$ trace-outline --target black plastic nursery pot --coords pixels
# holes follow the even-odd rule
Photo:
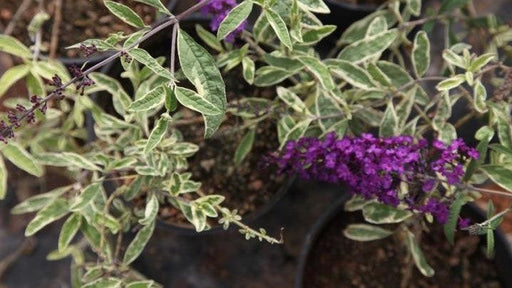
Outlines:
[[[381,240],[366,242],[357,242],[344,237],[342,232],[346,225],[353,223],[364,223],[362,215],[343,211],[344,201],[338,201],[324,214],[320,217],[307,237],[301,252],[295,282],[295,288],[364,287],[400,287],[402,277],[401,262],[396,260],[406,256],[387,248],[391,245],[399,245],[388,242],[394,242],[393,236]],[[508,271],[512,264],[512,253],[510,245],[505,236],[499,229],[495,232],[495,258],[489,261],[485,256],[485,239],[469,235],[465,232],[458,232],[454,246],[450,245],[446,240],[441,225],[437,225],[438,229],[434,228],[435,223],[431,228],[432,233],[423,233],[421,243],[423,251],[427,259],[436,272],[433,278],[427,278],[420,274],[415,266],[410,270],[411,279],[407,287],[512,287],[512,276]],[[461,215],[469,218],[476,223],[486,220],[484,212],[475,205],[469,204],[463,208]],[[434,264],[445,263],[442,268]],[[437,282],[440,278],[444,278],[445,282]],[[398,249],[406,251],[404,247]]]

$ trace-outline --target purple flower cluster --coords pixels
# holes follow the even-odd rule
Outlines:
[[[280,173],[298,174],[302,178],[347,185],[351,192],[369,199],[376,199],[382,203],[393,206],[404,203],[411,209],[419,212],[432,214],[438,222],[445,223],[448,216],[447,203],[438,200],[430,193],[436,185],[436,171],[444,176],[450,184],[456,184],[460,182],[464,173],[462,163],[468,159],[478,157],[478,152],[474,149],[467,147],[462,140],[457,140],[448,146],[442,146],[439,141],[434,142],[435,153],[434,160],[427,161],[430,149],[427,140],[420,140],[416,142],[409,136],[400,136],[385,138],[377,138],[369,134],[364,134],[359,137],[344,137],[340,139],[334,133],[330,133],[323,139],[304,137],[296,141],[289,141],[280,153],[270,157],[270,161],[277,164]],[[421,185],[405,194],[400,191],[401,182],[411,183],[410,187],[414,188],[417,183]]]
[[[80,95],[83,96],[85,92],[85,88],[94,84],[94,81],[84,74],[81,68],[76,65],[72,65],[69,69],[70,72],[73,77],[73,78],[77,79],[76,88],[77,91],[80,91]]]
[[[88,46],[84,44],[80,44],[79,50],[82,54],[84,57],[88,57],[94,54],[99,51],[98,50],[97,47],[93,44],[92,44]]]
[[[28,108],[20,104],[17,104],[15,110],[7,111],[7,119],[8,123],[3,120],[0,120],[0,141],[6,143],[7,143],[9,138],[14,138],[14,132],[13,128],[20,128],[22,124],[21,120],[25,119],[27,123],[34,123],[36,120],[35,111],[38,110],[43,114],[45,114],[47,110],[48,106],[47,100],[37,96],[38,95],[34,95],[29,98],[32,106]],[[55,99],[60,100],[64,99],[63,90],[64,90],[62,81],[59,76],[55,75],[48,83],[48,84],[57,88],[52,92],[56,95]]]
[[[220,25],[229,13],[237,4],[236,0],[211,0],[207,5],[202,8],[202,13],[206,15],[211,15],[212,19],[210,23],[210,27],[212,31],[217,31]],[[245,20],[241,25],[236,28],[236,30],[229,34],[225,39],[229,42],[234,42],[235,38],[243,31],[247,23]]]

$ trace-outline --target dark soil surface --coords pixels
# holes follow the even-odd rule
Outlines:
[[[406,249],[396,237],[389,237],[381,240],[368,242],[357,242],[344,237],[342,231],[350,223],[360,223],[364,221],[359,213],[339,213],[329,223],[326,230],[321,232],[311,251],[305,270],[304,288],[383,287],[401,287],[404,263],[407,254]],[[412,271],[411,280],[407,286],[411,288],[458,288],[483,287],[494,288],[503,287],[498,280],[495,264],[484,255],[479,238],[462,233],[457,233],[455,246],[451,246],[446,240],[441,225],[431,225],[431,233],[423,233],[421,245],[429,264],[435,269],[436,273],[432,278],[424,277],[414,266]]]
[[[68,50],[64,48],[91,38],[106,38],[112,32],[122,31],[125,35],[133,32],[137,29],[126,24],[110,13],[103,3],[103,0],[62,0],[62,8],[61,10],[62,20],[59,27],[60,31],[59,36],[57,56],[71,58],[80,56],[77,49]],[[26,28],[32,19],[34,15],[38,13],[38,2],[34,1],[22,15],[17,22],[12,36],[20,40],[28,46],[32,45]],[[6,27],[21,4],[23,0],[0,0],[0,26]],[[143,20],[148,25],[155,21],[155,9],[149,6],[130,0],[117,0],[117,2],[127,5],[135,11]],[[43,28],[43,46],[48,50],[50,46],[51,35],[54,24],[54,16],[56,12],[55,0],[45,0],[45,11],[52,17],[45,24]]]

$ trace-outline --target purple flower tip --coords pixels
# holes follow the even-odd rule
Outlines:
[[[463,229],[469,227],[471,223],[471,220],[468,218],[459,218],[458,224],[458,228],[461,229]]]

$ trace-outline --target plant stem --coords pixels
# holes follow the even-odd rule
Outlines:
[[[176,48],[177,34],[179,27],[179,23],[175,23],[177,24],[174,24],[172,32],[171,47],[170,66],[170,71],[173,79],[174,79],[175,67],[175,60]]]
[[[233,223],[240,228],[241,232],[245,231],[246,232],[251,233],[257,237],[263,239],[272,244],[283,244],[284,242],[282,231],[284,229],[281,229],[281,233],[280,238],[278,241],[277,239],[267,235],[265,235],[253,229],[247,225],[238,220],[230,218],[230,222]],[[224,215],[223,210],[227,208],[225,208],[219,205],[215,205],[215,209]],[[196,193],[202,197],[207,196],[200,190],[196,191]]]
[[[50,46],[50,52],[49,57],[51,58],[55,58],[57,50],[57,47],[59,42],[60,26],[62,19],[62,0],[55,0],[54,25],[53,23],[52,32]]]
[[[38,29],[37,33],[36,31],[35,39],[34,50],[33,59],[34,63],[39,58],[42,41],[42,27]],[[39,10],[40,12],[44,11],[44,0],[39,0]]]

